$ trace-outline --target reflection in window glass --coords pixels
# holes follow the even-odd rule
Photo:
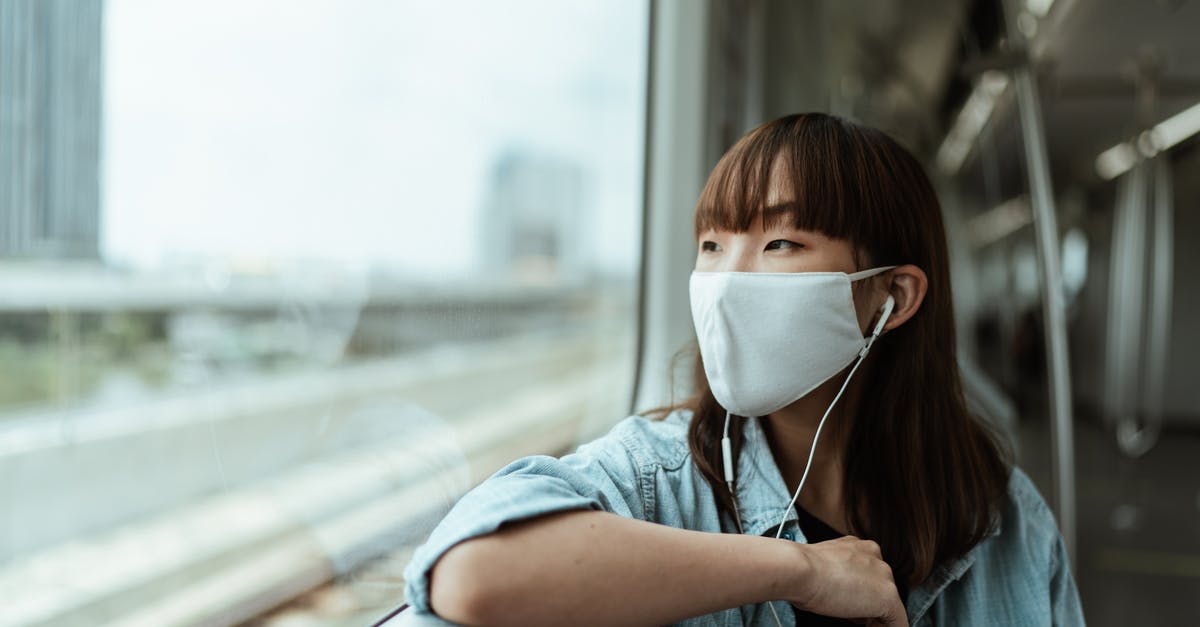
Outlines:
[[[646,2],[396,2],[392,0],[169,3],[132,0],[93,2],[6,0],[0,6],[0,398],[0,588],[12,592],[2,625],[133,623],[363,624],[401,601],[404,554],[464,489],[520,454],[559,452],[622,416],[632,379],[635,288],[640,223]]]

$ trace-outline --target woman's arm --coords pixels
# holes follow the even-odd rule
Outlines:
[[[876,619],[888,625],[907,625],[905,610],[899,599],[889,567],[881,560],[876,543],[849,538],[811,545],[770,538],[683,530],[596,511],[572,511],[526,521],[454,546],[437,561],[430,578],[430,601],[435,612],[444,619],[469,624],[506,625],[657,625],[762,601],[784,599],[810,611],[839,617]]]

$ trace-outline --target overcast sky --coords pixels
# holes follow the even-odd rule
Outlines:
[[[146,0],[107,0],[105,43],[105,95],[103,252],[111,262],[147,267],[193,260],[316,260],[388,266],[428,274],[472,272],[482,258],[478,228],[490,170],[499,153],[510,148],[579,162],[589,178],[584,246],[602,267],[633,270],[640,205],[646,11],[644,0],[557,1],[233,0],[181,3]]]

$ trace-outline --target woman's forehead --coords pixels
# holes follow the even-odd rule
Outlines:
[[[798,229],[818,231],[832,236],[849,235],[846,211],[847,194],[840,187],[839,177],[829,172],[828,164],[801,162],[807,157],[783,146],[738,146],[725,156],[711,175],[699,199],[695,223],[695,235],[710,228],[738,231],[748,231],[757,227],[767,229],[785,225]]]

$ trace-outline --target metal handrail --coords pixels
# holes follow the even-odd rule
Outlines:
[[[1157,443],[1163,420],[1166,369],[1169,349],[1173,244],[1173,197],[1170,164],[1165,154],[1137,165],[1119,180],[1113,232],[1107,342],[1105,409],[1114,426],[1117,444],[1122,453],[1135,458],[1144,455]],[[1151,283],[1145,284],[1149,257]]]
[[[1155,158],[1154,191],[1154,218],[1150,291],[1150,310],[1144,388],[1146,392],[1145,415],[1146,425],[1153,425],[1156,441],[1163,421],[1165,392],[1170,344],[1170,332],[1172,301],[1174,219],[1174,202],[1172,173],[1169,157],[1164,153]]]
[[[1030,191],[1038,264],[1042,277],[1042,305],[1045,330],[1052,426],[1051,435],[1054,476],[1054,503],[1060,529],[1069,559],[1073,565],[1075,556],[1076,523],[1073,427],[1073,417],[1066,323],[1057,217],[1038,91],[1031,67],[1029,62],[1012,70],[1023,137]],[[1017,7],[1010,1],[1005,3],[1008,33],[1012,42],[1024,47],[1025,38],[1016,24]]]

